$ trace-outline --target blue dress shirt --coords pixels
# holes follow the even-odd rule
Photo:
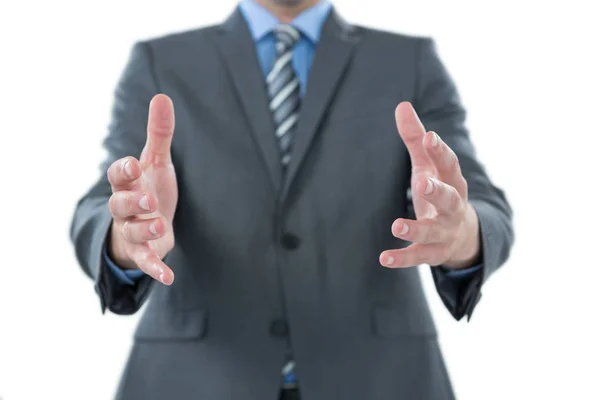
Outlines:
[[[122,269],[115,264],[108,255],[106,247],[103,252],[106,263],[108,268],[119,283],[133,286],[136,282],[138,280],[146,274],[138,269]]]
[[[298,78],[300,87],[300,95],[305,96],[309,72],[312,64],[315,48],[320,38],[321,29],[331,10],[331,3],[327,0],[321,0],[318,4],[304,11],[289,23],[300,31],[302,35],[293,50],[292,64]],[[239,8],[247,23],[256,47],[258,58],[265,80],[276,59],[276,39],[272,31],[281,23],[277,17],[253,0],[241,0]],[[123,270],[110,260],[105,249],[104,256],[108,266],[117,280],[123,284],[134,285],[136,280],[145,274],[139,270]],[[455,271],[447,270],[447,275],[459,279],[467,279],[482,266]]]
[[[319,3],[303,12],[290,22],[302,35],[293,50],[292,64],[300,84],[300,95],[304,96],[306,89],[309,73],[313,58],[315,48],[320,38],[321,29],[331,10],[331,3],[327,0],[321,0]],[[276,39],[272,32],[281,23],[277,17],[253,0],[242,0],[239,7],[248,25],[255,44],[259,62],[265,78],[271,70],[276,58]]]

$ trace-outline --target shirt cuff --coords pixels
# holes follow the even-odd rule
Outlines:
[[[478,271],[483,267],[482,263],[473,267],[456,270],[449,269],[442,266],[440,267],[445,273],[447,277],[454,279],[461,280],[465,280],[470,278]]]
[[[108,255],[106,247],[103,251],[103,256],[110,271],[119,283],[132,286],[135,285],[136,281],[145,275],[145,273],[138,269],[131,269],[123,270],[112,261]]]

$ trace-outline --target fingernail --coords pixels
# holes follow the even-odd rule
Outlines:
[[[437,134],[434,132],[432,132],[431,146],[434,147],[436,147],[438,143],[439,139]]]
[[[163,284],[164,282],[164,272],[162,268],[157,264],[155,264],[155,268],[157,272],[158,270],[159,279]]]
[[[386,261],[386,265],[392,265],[394,263],[395,259],[393,257],[389,256],[388,257]]]
[[[127,160],[124,165],[124,169],[127,176],[130,178],[132,177],[132,173],[131,164],[129,160]]]
[[[399,234],[402,235],[406,235],[404,234],[408,233],[409,229],[408,225],[405,223],[404,222],[401,230]]]
[[[138,203],[139,205],[143,210],[150,211],[149,203],[148,200],[147,195],[144,195],[139,201]]]
[[[155,235],[157,234],[156,223],[156,222],[154,222],[150,225],[149,230],[153,235]]]
[[[431,178],[428,178],[427,181],[427,185],[424,194],[428,195],[432,193],[433,189],[433,182]]]

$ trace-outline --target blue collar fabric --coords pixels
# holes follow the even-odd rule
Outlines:
[[[247,22],[253,38],[255,42],[259,41],[281,23],[276,16],[256,2],[255,0],[241,0],[239,7]],[[328,16],[331,9],[331,3],[327,0],[322,0],[314,6],[300,13],[290,24],[296,28],[315,44],[319,41],[322,26]]]

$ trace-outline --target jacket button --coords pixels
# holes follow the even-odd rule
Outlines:
[[[290,250],[294,250],[298,248],[300,244],[300,240],[296,235],[289,233],[284,233],[281,238],[281,244],[284,249]]]
[[[285,337],[288,335],[289,329],[288,324],[285,320],[277,319],[272,321],[270,328],[270,332],[272,336],[277,337]]]

